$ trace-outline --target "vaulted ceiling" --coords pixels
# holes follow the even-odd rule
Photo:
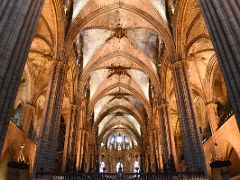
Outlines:
[[[118,133],[124,133],[136,142],[140,143],[139,138],[142,134],[148,123],[153,118],[153,108],[152,106],[154,97],[158,97],[162,90],[159,72],[159,68],[161,65],[161,56],[165,49],[171,57],[173,54],[173,42],[167,21],[165,0],[74,0],[72,22],[67,37],[67,44],[70,44],[68,52],[81,70],[81,75],[77,85],[78,89],[77,93],[87,98],[88,106],[87,120],[95,130],[98,130],[98,134],[102,142],[107,143],[107,139]]]

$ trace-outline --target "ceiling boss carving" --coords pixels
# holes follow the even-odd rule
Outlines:
[[[109,94],[114,96],[118,99],[122,99],[129,100],[124,96],[128,96],[131,94],[123,92],[120,88],[119,86],[119,90],[117,92]]]
[[[126,29],[122,28],[122,25],[120,24],[118,24],[116,28],[114,30],[114,35],[115,37],[121,39],[119,38],[123,38],[126,34]]]
[[[127,67],[119,65],[115,66],[117,65],[112,64],[106,68],[109,70],[110,74],[108,77],[112,77],[111,76],[116,74],[120,76],[121,75],[126,75],[130,77],[129,73],[126,71],[131,69],[131,67]]]

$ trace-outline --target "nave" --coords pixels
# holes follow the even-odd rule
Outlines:
[[[3,0],[0,4],[0,156],[0,180],[56,179],[91,180],[106,179],[139,180],[180,179],[192,179],[235,180],[240,179],[240,43],[239,35],[240,7],[239,0],[83,0]]]

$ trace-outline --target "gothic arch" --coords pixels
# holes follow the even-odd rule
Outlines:
[[[106,6],[100,9],[90,13],[89,14],[85,16],[81,13],[76,17],[74,21],[72,26],[69,31],[67,40],[67,44],[71,44],[76,36],[78,32],[80,32],[88,22],[101,15],[107,13],[116,9],[123,9],[134,13],[145,19],[148,22],[153,25],[156,29],[159,35],[163,38],[165,43],[167,47],[168,52],[173,58],[175,54],[173,42],[170,33],[165,22],[160,18],[159,21],[157,20],[149,14],[137,8],[130,5],[128,5],[124,3],[115,3]]]
[[[186,52],[185,57],[187,57],[190,49],[194,44],[195,43],[196,43],[201,40],[205,40],[204,39],[208,41],[210,45],[211,46],[204,49],[199,50],[193,53],[193,55],[195,55],[199,53],[201,53],[205,51],[214,51],[214,50],[211,43],[210,37],[204,34],[200,34],[199,36],[195,37],[187,44],[186,43],[185,52]]]
[[[128,129],[121,130],[127,134],[133,135],[133,136],[136,140],[138,144],[138,146],[141,146],[142,145],[141,140],[141,138],[136,134],[130,130],[129,129]],[[101,140],[102,140],[107,136],[108,137],[109,136],[117,130],[114,129],[112,129],[106,133],[102,138]]]
[[[94,97],[92,101],[90,102],[89,107],[90,111],[89,109],[88,117],[90,117],[92,112],[93,112],[94,107],[98,100],[105,96],[106,94],[106,93],[113,89],[117,87],[122,87],[127,89],[134,94],[137,98],[141,100],[149,117],[150,120],[152,116],[151,113],[151,107],[148,102],[145,98],[144,96],[143,96],[133,88],[127,85],[120,82],[121,83],[116,83],[114,84],[109,86],[102,91],[98,96]]]
[[[111,130],[116,128],[113,127],[117,125],[115,124],[111,124],[109,125],[100,133],[99,137],[100,141],[102,141],[104,136]],[[123,125],[127,130],[128,128],[130,132],[131,131],[135,136],[136,137],[138,138],[136,139],[141,139],[141,137],[135,129],[127,124],[123,123],[120,124]]]
[[[82,74],[81,87],[80,92],[84,91],[83,90],[83,88],[86,83],[91,72],[95,70],[102,63],[112,59],[113,58],[117,57],[121,57],[125,58],[131,62],[140,66],[141,67],[143,72],[147,74],[150,78],[156,90],[156,93],[159,93],[160,91],[159,87],[160,85],[159,81],[154,72],[150,64],[148,66],[147,64],[142,62],[141,60],[134,56],[130,54],[126,53],[122,51],[116,51],[112,53],[111,53],[99,58],[93,58],[94,62],[90,61],[92,60],[88,61],[93,63],[88,65],[84,69]]]
[[[100,133],[105,132],[103,131],[107,131],[107,130],[110,126],[112,127],[119,124],[120,120],[121,121],[121,125],[128,126],[132,128],[136,133],[137,131],[137,135],[138,133],[140,137],[141,133],[136,130],[138,129],[134,126],[137,124],[135,124],[128,119],[128,117],[124,116],[124,115],[117,118],[117,117],[113,115],[108,121],[109,123],[103,127]],[[139,126],[140,128],[140,124],[137,122],[136,122]],[[101,124],[100,122],[99,127]]]
[[[141,100],[150,106],[150,105],[145,94],[144,94],[143,90],[139,84],[134,80],[130,77],[126,75],[119,75],[119,79],[116,79],[116,76],[118,75],[112,75],[112,76],[107,78],[98,86],[98,90],[94,93],[93,97],[89,100],[92,101],[95,99],[99,100],[98,99],[94,97],[98,97],[99,95],[103,95],[107,93],[105,89],[111,90],[118,86],[119,84],[119,87],[122,87],[127,90],[133,93],[133,92],[137,92],[137,95],[139,95],[140,99]]]
[[[174,33],[175,40],[176,44],[176,50],[178,55],[182,58],[186,58],[186,49],[189,49],[191,45],[188,45],[196,41],[196,36],[208,36],[208,34],[202,33],[202,35],[200,34],[196,35],[193,39],[188,42],[189,37],[195,26],[197,21],[202,17],[200,11],[200,10],[197,5],[197,1],[185,0],[183,0],[179,2],[178,3],[176,14],[176,27]],[[187,13],[191,13],[191,17],[187,15],[189,14]]]
[[[138,111],[132,108],[127,107],[122,105],[116,105],[114,106],[109,108],[101,112],[97,119],[96,120],[94,124],[94,128],[98,127],[98,126],[100,123],[105,117],[107,115],[113,111],[118,110],[123,110],[125,111],[135,118],[137,120],[141,127],[145,127],[145,123]]]

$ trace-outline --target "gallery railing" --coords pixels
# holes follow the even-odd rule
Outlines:
[[[208,180],[208,179],[204,174],[196,173],[126,173],[123,172],[119,173],[99,173],[79,174],[48,174],[39,174],[36,179],[39,180]]]

